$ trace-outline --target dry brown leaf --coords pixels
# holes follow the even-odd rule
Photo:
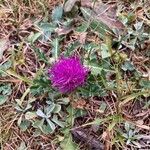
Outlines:
[[[111,135],[112,133],[111,132],[113,131],[108,131],[107,129],[106,133],[107,131],[107,135],[105,139],[105,150],[110,150],[112,146],[111,145],[111,139],[112,139]]]
[[[143,20],[146,24],[150,26],[150,21],[146,16],[145,14],[147,13],[146,10],[141,7],[142,8],[138,8],[135,13],[137,18],[139,18]],[[147,11],[148,11],[148,10],[147,9]]]
[[[8,39],[0,39],[0,60],[1,60],[4,52],[8,47],[9,43]]]
[[[149,109],[148,111],[145,111],[136,115],[136,117],[142,117],[146,116],[150,113]]]
[[[78,0],[68,0],[64,5],[64,12],[70,12],[77,1],[78,2],[80,1]]]
[[[21,30],[26,30],[31,27],[33,26],[33,24],[31,20],[29,19],[25,19],[22,23],[20,27]]]
[[[143,125],[144,121],[142,120],[138,120],[135,122],[139,125]]]
[[[62,27],[63,28],[58,28],[54,31],[60,36],[61,35],[65,35],[69,33],[73,30],[72,28],[68,28]]]
[[[148,130],[150,131],[150,127],[146,125],[143,125],[135,123],[136,126],[143,129]]]
[[[86,39],[87,35],[87,32],[81,32],[83,33],[79,33],[78,36],[79,41],[81,44],[85,44]]]
[[[135,122],[127,120],[130,122],[130,123],[140,128],[150,131],[150,126],[145,125],[142,123],[143,122],[139,120]]]
[[[124,29],[124,27],[123,23],[122,23],[118,20],[117,19],[116,13],[117,7],[117,6],[113,4],[109,5],[104,4],[101,2],[97,2],[93,3],[92,0],[81,0],[81,5],[82,7],[86,7],[90,8],[95,12],[95,16],[92,17],[94,17],[98,20],[102,22],[107,25],[110,29],[114,28],[119,29]]]
[[[76,108],[83,109],[86,107],[86,101],[82,99],[80,100],[75,101],[72,103],[72,107],[76,109]]]
[[[104,146],[103,143],[102,143],[95,137],[89,134],[89,132],[87,132],[84,130],[80,130],[82,129],[78,130],[75,130],[71,131],[73,135],[75,141],[77,142],[80,141],[78,142],[86,143],[89,147],[89,149],[98,150],[104,150]]]
[[[103,131],[102,138],[104,141],[105,141],[107,137],[108,132],[107,134],[106,130],[104,133]]]

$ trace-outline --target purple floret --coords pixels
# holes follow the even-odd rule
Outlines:
[[[49,76],[50,74],[50,79],[52,83],[52,86],[57,88],[61,93],[68,93],[74,91],[77,87],[82,86],[85,82],[87,77],[88,71],[81,63],[79,58],[77,57],[71,57],[67,58],[62,58],[53,64],[53,66],[48,70]]]

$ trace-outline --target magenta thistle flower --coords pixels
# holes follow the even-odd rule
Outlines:
[[[81,86],[85,83],[88,72],[88,71],[81,63],[79,58],[77,57],[71,57],[67,58],[62,58],[55,63],[53,65],[48,71],[49,75],[50,75],[50,79],[52,83],[52,86],[57,88],[61,93],[66,93],[74,91],[77,87]]]

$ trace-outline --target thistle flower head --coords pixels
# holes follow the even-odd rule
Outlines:
[[[49,75],[50,75],[50,79],[52,83],[52,86],[56,88],[62,93],[66,93],[74,91],[77,87],[81,86],[85,83],[88,72],[88,71],[81,63],[79,58],[77,57],[69,57],[67,58],[62,58],[60,59],[56,62],[53,65],[48,71]]]

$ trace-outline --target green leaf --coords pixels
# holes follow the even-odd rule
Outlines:
[[[61,105],[57,104],[56,103],[55,107],[52,112],[55,113],[59,113],[61,109]]]
[[[86,22],[87,23],[82,23],[82,25],[76,28],[76,31],[79,32],[86,32],[89,26],[90,25]]]
[[[12,63],[10,60],[0,65],[0,76],[4,77],[5,76],[8,74],[4,71],[6,71],[11,67]]]
[[[92,124],[99,125],[106,119],[101,119],[97,118],[92,122],[90,123]]]
[[[41,60],[47,64],[48,62],[48,61],[47,57],[46,57],[44,52],[39,48],[33,47],[33,48],[37,55],[39,59],[40,60]]]
[[[72,136],[70,133],[69,135],[65,137],[65,138],[61,143],[61,148],[64,150],[78,150],[77,146],[72,140]]]
[[[32,108],[32,105],[29,103],[28,103],[24,110],[25,111],[30,110],[28,109]]]
[[[55,124],[49,119],[46,119],[47,122],[51,128],[52,131],[54,131],[56,127],[55,128]]]
[[[19,127],[20,127],[22,131],[26,131],[29,126],[30,126],[30,122],[27,120],[22,120],[20,124],[19,123]]]
[[[104,112],[106,110],[107,104],[105,102],[102,102],[99,109],[101,109],[99,110]]]
[[[46,41],[51,40],[51,35],[54,31],[55,32],[56,27],[57,27],[55,23],[42,22],[37,25],[41,31],[42,35],[41,36],[42,39],[40,39],[44,42],[48,42]]]
[[[42,129],[41,131],[45,134],[48,134],[53,132],[52,128],[49,126],[49,124],[45,125],[44,126],[43,124]]]
[[[150,91],[148,91],[144,90],[146,91],[142,91],[135,93],[133,93],[129,95],[122,97],[121,100],[124,100],[119,103],[119,107],[122,107],[123,106],[130,101],[138,97],[139,96],[140,96],[144,95],[142,96],[146,95],[146,97],[150,96]]]
[[[130,70],[128,71],[132,71],[136,69],[135,68],[133,64],[129,61],[125,61],[121,68],[125,71]]]
[[[55,103],[51,102],[51,104],[45,108],[45,111],[47,115],[48,115],[53,112],[54,109],[56,105]]]
[[[44,123],[44,119],[40,119],[42,120],[34,120],[36,121],[32,123],[32,126],[35,128],[39,128],[42,132],[42,128]]]
[[[53,23],[43,22],[39,24],[38,25],[38,26],[42,32],[42,33],[46,34],[44,33],[49,32],[51,33],[55,31],[56,27],[57,26]]]
[[[72,126],[74,125],[75,114],[75,110],[71,107],[69,107],[71,106],[67,107],[67,111],[69,114],[67,119],[66,122],[67,123]]]
[[[146,89],[150,89],[150,81],[146,80],[141,80],[139,84],[141,86]]]
[[[76,144],[72,141],[72,136],[70,132],[70,128],[74,125],[75,113],[76,109],[75,111],[72,107],[69,106],[67,109],[67,111],[69,114],[67,118],[66,123],[67,129],[66,127],[63,131],[64,135],[64,139],[60,144],[62,149],[67,150],[77,150],[78,149]]]
[[[42,110],[38,109],[36,112],[37,115],[43,118],[47,118],[47,117],[43,112]]]
[[[36,112],[26,112],[25,117],[25,119],[29,120],[33,119],[37,117]]]
[[[150,100],[148,100],[143,108],[144,109],[149,109],[150,107]]]
[[[17,150],[27,150],[28,148],[27,149],[26,145],[24,141],[22,141],[18,149],[17,147]]]
[[[7,100],[8,98],[8,96],[4,95],[0,95],[0,105],[4,104]]]
[[[111,70],[110,65],[107,63],[98,63],[98,62],[94,60],[95,61],[84,61],[84,65],[91,70],[91,74],[96,76],[102,73],[102,71],[115,73],[115,71],[113,70]]]
[[[130,130],[130,126],[129,122],[126,121],[125,123],[125,127],[124,125],[126,131],[129,131]]]
[[[106,121],[108,119],[106,118],[102,119],[96,118],[94,121],[90,122],[87,123],[82,125],[82,127],[88,126],[91,125],[99,125]]]
[[[20,75],[13,70],[11,69],[10,69],[6,71],[6,73],[17,78],[18,79],[27,83],[30,84],[33,82],[28,78]]]
[[[90,67],[91,73],[92,74],[97,76],[97,75],[102,73],[100,72],[104,69],[100,67],[95,65],[88,65],[89,69]]]
[[[65,126],[65,122],[63,122],[59,120],[58,119],[58,118],[55,114],[51,120],[58,125],[63,128]]]
[[[90,63],[87,61],[84,62],[84,66],[85,66],[90,69],[92,75],[96,75],[97,76],[99,74],[101,74],[102,68],[96,64],[94,63]]]
[[[4,70],[5,71],[11,67],[12,63],[10,60],[8,61],[4,62],[6,63],[1,64],[0,69],[0,70]]]
[[[57,8],[56,6],[52,12],[52,20],[55,21],[60,21],[62,17],[63,13],[63,7],[61,6],[57,6]]]
[[[52,44],[53,47],[52,52],[53,56],[55,59],[56,60],[57,60],[60,52],[59,43],[59,39],[57,38],[53,40],[51,44]]]
[[[31,33],[28,38],[29,39],[27,40],[33,44],[37,39],[38,41],[38,38],[43,34],[39,32],[35,33],[31,32]]]
[[[66,50],[65,51],[65,56],[69,56],[73,54],[74,50],[81,46],[81,44],[77,41],[74,42],[69,44]]]
[[[33,80],[33,83],[30,89],[31,89],[32,96],[33,95],[40,96],[45,94],[46,93],[52,92],[52,88],[50,86],[50,80],[48,80],[47,76],[44,74],[43,74],[39,76]]]
[[[63,98],[57,99],[57,103],[67,105],[68,104],[70,100],[69,97],[67,97]]]
[[[21,115],[18,120],[17,123],[17,124],[19,127],[22,121],[23,115]]]
[[[76,118],[85,116],[85,115],[88,113],[84,110],[77,109],[75,115]]]
[[[33,136],[36,137],[40,136],[41,134],[41,130],[39,129],[35,129]]]
[[[118,122],[113,121],[115,122],[110,123],[108,127],[108,131],[110,131],[114,128],[117,123]]]
[[[83,15],[86,20],[92,19],[91,16],[94,12],[90,9],[85,7],[82,7],[80,8]]]
[[[0,93],[2,93],[4,95],[10,95],[12,91],[11,86],[11,84],[0,84]]]
[[[105,39],[105,37],[108,31],[109,34],[110,33],[112,33],[108,30],[107,32],[107,28],[106,30],[104,26],[103,28],[104,25],[103,25],[99,22],[95,20],[91,22],[90,25],[91,29],[94,31],[98,32],[99,33],[99,37],[102,39]]]
[[[140,31],[143,25],[143,20],[142,22],[138,22],[135,24],[134,25],[135,29],[138,31]]]
[[[19,112],[24,112],[24,110],[21,105],[17,104],[16,104],[14,108]]]
[[[111,56],[109,49],[109,47],[105,44],[101,44],[101,54],[103,59],[107,58]]]

